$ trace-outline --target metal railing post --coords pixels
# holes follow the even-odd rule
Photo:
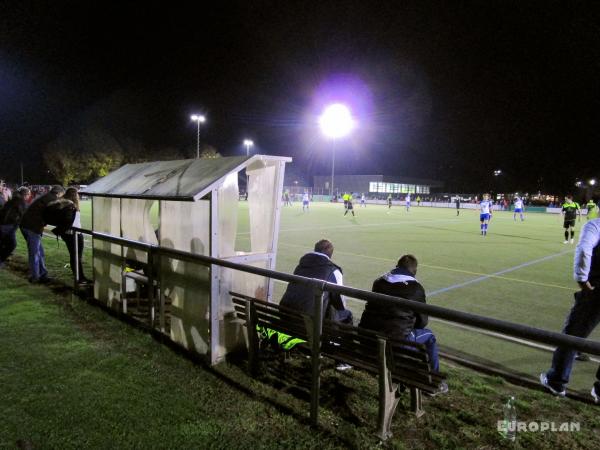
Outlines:
[[[79,232],[73,230],[74,242],[74,259],[75,267],[73,268],[74,278],[74,288],[77,289],[78,287],[80,275],[79,272],[79,246],[78,242]]]
[[[149,324],[150,328],[154,328],[155,310],[154,282],[154,248],[150,247],[147,253],[147,261],[148,271],[147,275],[148,279],[148,287],[147,285],[148,293],[149,317]]]
[[[320,392],[320,358],[322,331],[323,315],[323,297],[324,293],[322,287],[314,286],[314,314],[312,320],[311,364],[312,366],[311,389],[310,421],[312,425],[318,425],[318,412]]]
[[[165,313],[165,305],[164,284],[164,280],[162,266],[162,258],[159,252],[159,259],[160,268],[158,276],[158,280],[159,280],[157,284],[158,288],[159,302],[159,317],[160,329],[161,333],[165,333],[166,328]]]

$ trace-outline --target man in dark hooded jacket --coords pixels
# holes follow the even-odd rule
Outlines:
[[[438,353],[435,335],[427,327],[428,315],[410,310],[387,301],[367,301],[359,326],[365,328],[401,339],[425,345],[430,358],[430,363],[433,370],[439,371]],[[396,268],[375,280],[372,291],[378,293],[426,303],[426,298],[424,288],[415,278],[418,264],[417,259],[412,255],[404,255],[399,259]],[[447,386],[443,386],[446,391]]]
[[[334,247],[330,241],[323,239],[316,243],[313,251],[302,256],[294,272],[295,275],[319,279],[341,285],[343,284],[342,269],[331,261]],[[313,291],[304,284],[289,283],[280,303],[281,305],[301,312],[311,316],[314,312],[314,303],[315,297]],[[339,294],[326,291],[323,295],[323,309],[324,317],[342,323],[352,324],[352,313],[345,306],[345,299]]]

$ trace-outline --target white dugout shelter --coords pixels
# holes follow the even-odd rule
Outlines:
[[[274,270],[275,266],[285,162],[291,162],[291,158],[260,155],[206,159],[166,161],[126,165],[88,186],[83,193],[92,197],[92,231],[188,252]],[[199,263],[183,261],[161,255],[160,250],[152,263],[161,303],[170,305],[170,326],[168,331],[172,340],[191,350],[206,356],[212,365],[218,362],[230,351],[236,348],[242,337],[241,330],[228,320],[232,307],[229,290],[270,299],[273,284],[267,278],[214,265],[208,267]],[[94,239],[93,250],[94,298],[118,309],[129,287],[123,285],[125,266],[148,264],[148,254],[144,251]],[[248,203],[250,252],[236,250],[239,202],[238,173],[244,169],[248,177]],[[155,215],[158,208],[158,220],[151,216],[151,209]]]

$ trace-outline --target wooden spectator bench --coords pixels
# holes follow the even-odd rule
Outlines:
[[[384,441],[391,436],[391,424],[401,393],[406,389],[410,390],[412,411],[418,417],[424,414],[422,403],[422,393],[435,393],[441,383],[445,378],[443,374],[432,371],[426,350],[423,345],[396,339],[357,327],[324,320],[322,328],[320,354],[374,374],[378,377],[379,391],[379,407],[377,436]],[[249,365],[251,373],[256,373],[260,355],[260,336],[265,334],[265,330],[273,330],[298,339],[298,345],[311,353],[313,322],[312,317],[281,306],[241,294],[230,292],[238,319],[244,323],[248,332],[248,343]]]

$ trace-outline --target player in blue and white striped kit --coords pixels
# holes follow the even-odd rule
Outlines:
[[[492,207],[493,203],[490,199],[489,194],[484,194],[483,199],[480,203],[480,221],[481,235],[486,237],[489,222],[492,217]]]
[[[523,200],[519,197],[515,197],[514,202],[514,211],[513,218],[515,222],[517,213],[521,215],[520,216],[521,221],[524,221],[524,217],[523,213],[524,209],[523,204]]]

